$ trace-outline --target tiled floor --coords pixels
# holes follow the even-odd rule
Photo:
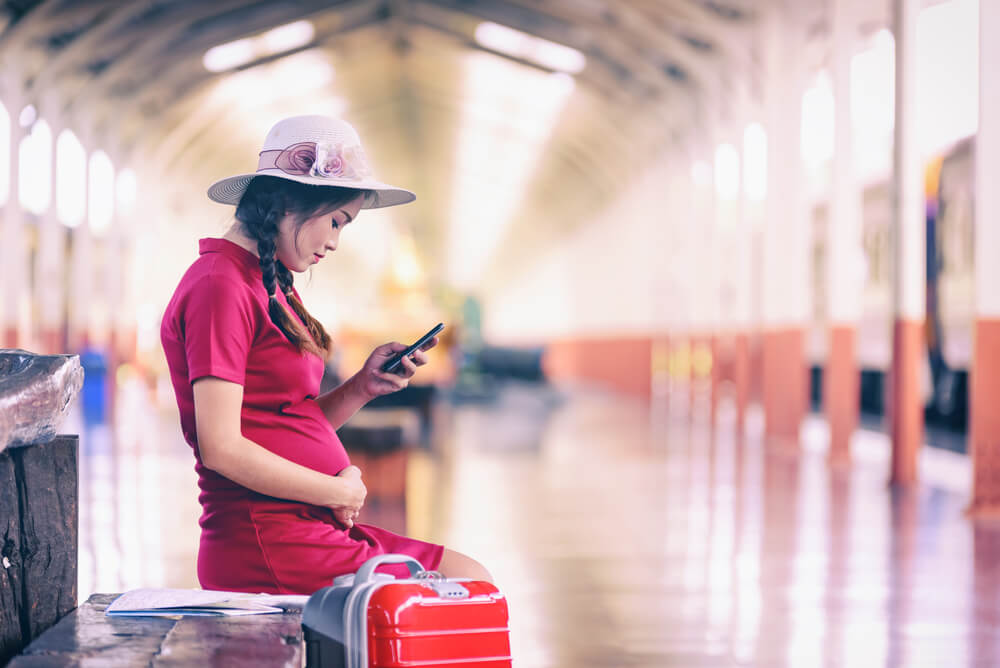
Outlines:
[[[593,391],[577,391],[557,401],[552,393],[512,386],[494,406],[465,406],[441,412],[433,450],[411,455],[406,508],[380,511],[407,523],[409,532],[472,554],[488,566],[509,598],[515,666],[527,668],[608,666],[1000,666],[1000,529],[970,524],[962,514],[968,495],[960,478],[927,474],[924,485],[907,493],[889,491],[877,435],[855,440],[857,457],[851,470],[830,471],[822,454],[822,422],[814,419],[803,428],[805,446],[799,454],[767,452],[761,443],[758,418],[739,444],[724,410],[714,437],[702,420],[650,409],[643,403]],[[120,392],[116,436],[108,427],[77,424],[82,433],[80,595],[141,586],[195,587],[198,505],[190,451],[180,438],[169,394],[159,397],[135,383]],[[968,465],[960,460],[924,465],[931,469]]]

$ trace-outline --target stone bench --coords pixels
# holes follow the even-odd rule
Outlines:
[[[35,640],[9,664],[7,668],[49,668],[80,665],[109,666],[251,666],[263,668],[283,666],[302,666],[305,660],[300,612],[226,617],[177,616],[173,617],[107,617],[103,612],[118,594],[95,594]]]

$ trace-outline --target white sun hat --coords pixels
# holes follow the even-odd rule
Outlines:
[[[410,191],[375,180],[355,129],[344,120],[318,115],[306,115],[286,118],[273,125],[266,136],[259,158],[257,172],[227,177],[212,184],[207,191],[208,197],[216,202],[237,205],[251,180],[257,176],[272,176],[311,185],[331,186],[370,191],[362,207],[370,209],[399,205],[413,201],[417,197]]]

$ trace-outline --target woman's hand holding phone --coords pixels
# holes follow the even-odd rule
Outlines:
[[[396,342],[387,343],[375,348],[358,374],[352,379],[358,386],[359,390],[368,400],[400,390],[406,387],[419,366],[423,366],[428,361],[426,352],[439,343],[436,335],[444,326],[439,324],[413,344],[409,346]],[[391,367],[395,371],[385,371]]]

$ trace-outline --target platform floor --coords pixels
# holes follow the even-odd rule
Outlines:
[[[372,509],[392,524],[406,523],[409,533],[467,552],[487,565],[509,598],[515,667],[525,668],[769,666],[1000,666],[1000,527],[975,526],[962,515],[969,491],[929,475],[920,487],[904,493],[887,489],[885,460],[876,453],[859,453],[851,469],[830,470],[816,441],[823,438],[815,420],[802,431],[807,442],[799,453],[771,452],[762,444],[759,415],[740,442],[724,410],[714,436],[703,418],[688,419],[681,411],[651,411],[646,403],[588,389],[560,395],[517,385],[506,390],[496,404],[441,410],[432,450],[414,452],[409,463],[409,489],[405,507]],[[120,390],[114,424],[87,425],[78,414],[65,429],[81,431],[80,596],[144,586],[196,587],[197,505],[192,455],[180,437],[170,395],[157,394],[135,383]]]

